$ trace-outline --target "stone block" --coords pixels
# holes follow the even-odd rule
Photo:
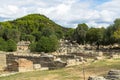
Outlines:
[[[33,66],[35,70],[38,69],[42,68],[41,67],[41,65],[39,64],[34,64]]]
[[[33,62],[29,60],[22,58],[21,57],[18,61],[19,67],[18,65],[19,69],[19,73],[20,72],[32,71],[33,69]]]

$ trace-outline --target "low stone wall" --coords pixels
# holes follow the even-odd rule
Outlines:
[[[6,54],[6,59],[7,69],[10,71],[22,71],[23,72],[25,68],[26,71],[31,70],[33,70],[33,68],[36,68],[36,65],[33,64],[38,64],[42,67],[47,67],[51,66],[49,65],[51,61],[54,61],[54,58],[52,57],[38,56],[24,55],[19,55],[21,54],[17,55],[11,54]],[[13,65],[14,67],[15,68],[12,67]],[[32,67],[29,67],[30,66]]]
[[[61,68],[66,66],[66,63],[60,61],[56,61],[54,60],[54,56],[52,55],[46,55],[48,54],[41,55],[37,55],[36,53],[36,57],[34,54],[34,56],[30,54],[24,54],[26,55],[22,54],[24,55],[16,54],[6,54],[6,58],[7,70],[10,71],[17,71],[22,72],[34,70],[38,70],[39,68],[39,70],[44,69],[52,69]]]

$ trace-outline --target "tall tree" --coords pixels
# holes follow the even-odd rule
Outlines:
[[[101,41],[102,41],[104,34],[103,29],[101,28],[90,28],[87,33],[87,38],[88,42],[92,44],[93,43],[97,43]]]
[[[10,40],[7,41],[7,50],[5,51],[11,52],[16,51],[17,47],[16,43],[15,42],[15,41],[10,39]]]
[[[88,28],[88,26],[84,23],[82,24],[78,24],[78,27],[75,29],[74,34],[74,38],[78,43],[83,44],[86,42],[86,35]]]

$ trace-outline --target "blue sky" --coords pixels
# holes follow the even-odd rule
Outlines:
[[[110,0],[91,0],[93,1],[97,4],[101,4],[105,2],[112,1]],[[88,1],[89,1],[90,0],[88,0]]]
[[[89,25],[91,27],[106,27],[113,23],[113,22],[116,18],[120,18],[120,0],[1,0],[0,5],[0,21],[5,21],[11,19],[15,19],[26,15],[32,13],[38,13],[46,15],[48,17],[57,23],[61,25],[66,27],[70,27],[74,28],[78,26],[76,25],[80,23],[85,23]]]

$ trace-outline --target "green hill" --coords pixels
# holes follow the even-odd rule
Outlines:
[[[33,32],[37,31],[41,31],[43,29],[41,28],[49,27],[51,29],[55,30],[55,32],[56,32],[64,29],[66,29],[61,26],[57,24],[45,16],[40,14],[30,14],[21,18],[15,19],[17,20],[2,22],[0,22],[0,26],[4,27],[5,28],[11,28],[16,29],[23,33],[30,34]]]
[[[33,42],[31,43],[35,43],[34,45],[38,42],[41,38],[47,40],[51,43],[49,43],[48,42],[46,43],[48,44],[44,43],[42,44],[46,44],[45,46],[47,45],[48,48],[48,46],[52,49],[54,49],[51,51],[56,50],[52,47],[49,46],[54,46],[58,43],[54,41],[58,41],[56,40],[63,38],[65,35],[68,29],[69,28],[65,28],[57,24],[45,16],[40,14],[30,14],[23,17],[19,18],[18,18],[12,21],[10,21],[0,22],[0,36],[1,40],[0,44],[1,42],[0,50],[2,50],[7,51],[3,49],[2,46],[4,46],[3,41],[6,43],[6,41],[11,40],[15,41],[16,42],[23,40]],[[34,49],[34,47],[33,45],[32,49]],[[51,40],[51,39],[55,39],[53,40]],[[50,39],[51,41],[53,42],[51,42],[50,42]],[[13,51],[12,49],[11,51]]]
[[[65,28],[57,24],[45,16],[40,14],[30,14],[25,16],[21,18],[19,18],[17,19],[12,21],[0,22],[0,27],[2,31],[1,30],[0,36],[1,36],[6,39],[6,38],[3,32],[5,31],[6,33],[6,31],[9,32],[8,28],[9,30],[10,28],[10,31],[14,29],[15,30],[14,33],[20,33],[18,34],[22,37],[24,35],[30,35],[35,33],[39,33],[40,34],[39,32],[43,32],[45,28],[46,29],[48,30],[45,30],[49,32],[47,33],[52,32],[59,38],[62,38],[64,34],[67,29],[68,28]],[[8,30],[5,30],[6,29]]]

